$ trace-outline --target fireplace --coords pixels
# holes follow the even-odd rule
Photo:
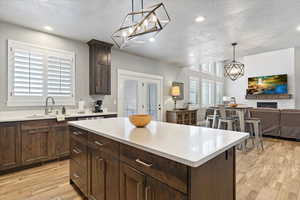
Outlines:
[[[276,102],[257,102],[257,107],[260,108],[278,108],[278,103]]]

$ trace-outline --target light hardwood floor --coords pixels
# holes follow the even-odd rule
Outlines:
[[[245,154],[246,153],[237,152],[237,200],[300,200],[300,142],[294,142],[272,139],[265,139],[265,152],[254,150]],[[0,200],[83,200],[72,187],[69,183],[69,162],[68,160],[48,164],[38,167],[0,176]]]

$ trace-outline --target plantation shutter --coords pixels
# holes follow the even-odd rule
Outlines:
[[[75,99],[74,89],[75,85],[75,56],[74,52],[71,52],[57,49],[53,49],[16,41],[8,40],[8,91],[7,106],[44,106],[45,100],[48,96],[52,96],[55,98],[55,102],[59,105],[75,105]]]
[[[48,95],[51,96],[71,97],[73,95],[72,92],[72,84],[73,80],[72,79],[73,59],[71,58],[60,56],[48,56],[48,75],[47,79],[48,83],[47,85],[48,89]]]
[[[43,69],[44,58],[42,54],[35,52],[19,49],[12,48],[11,50],[13,56],[12,61],[13,67],[12,79],[13,88],[12,86],[11,96],[43,96],[44,74],[44,67]]]

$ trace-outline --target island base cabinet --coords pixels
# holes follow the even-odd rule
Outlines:
[[[128,164],[121,163],[120,172],[120,200],[187,200],[187,196],[153,178],[147,175],[145,175],[137,170],[127,165]]]
[[[146,184],[146,176],[140,172],[133,168],[123,163],[121,163],[120,168],[120,200],[145,200]]]
[[[236,200],[235,191],[235,147],[230,149],[197,168],[190,168],[190,200]]]
[[[89,177],[89,199],[96,200],[119,200],[119,161],[112,156],[103,152],[99,151],[100,150],[89,149],[90,160],[88,169],[89,169],[88,173]]]
[[[146,181],[146,200],[187,200],[187,196],[173,189],[162,183],[151,177],[147,176]]]
[[[78,129],[74,129],[71,133],[71,151],[76,153],[71,153],[71,177],[71,182],[75,183],[87,198],[91,200],[235,200],[235,147],[231,148],[206,162],[198,167],[191,167],[160,156],[133,147],[128,145],[122,144],[105,137]],[[78,141],[82,142],[78,145]]]

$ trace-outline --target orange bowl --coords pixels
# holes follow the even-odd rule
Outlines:
[[[231,107],[235,108],[239,105],[237,104],[229,104],[229,107]]]
[[[137,114],[135,115],[130,115],[129,118],[130,122],[138,128],[142,128],[146,126],[150,123],[152,118],[151,115],[141,114]]]

